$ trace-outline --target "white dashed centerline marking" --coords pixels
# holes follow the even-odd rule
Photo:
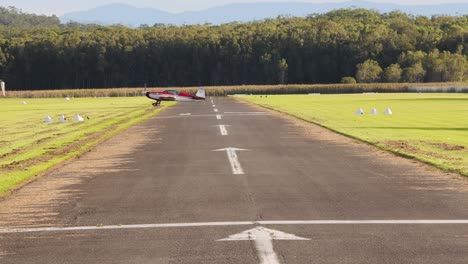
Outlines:
[[[239,175],[244,174],[244,172],[238,159],[237,153],[235,152],[240,151],[246,151],[246,149],[242,149],[230,147],[226,148],[214,150],[212,151],[225,151],[229,160],[231,166],[232,172],[235,175]]]
[[[215,112],[217,113],[218,111],[219,110],[215,108],[214,111]]]
[[[219,127],[221,135],[223,136],[227,136],[228,134],[227,128],[225,128],[229,125],[217,125],[215,126]]]
[[[216,118],[219,120],[223,119],[222,118],[222,116],[220,115],[216,115]]]

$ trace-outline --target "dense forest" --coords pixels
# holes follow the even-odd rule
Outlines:
[[[446,16],[416,17],[399,12],[382,14],[375,11],[362,9],[342,9],[323,14],[313,14],[305,18],[283,17],[247,23],[234,23],[219,25],[195,25],[177,26],[156,24],[152,26],[143,25],[135,29],[117,25],[113,26],[83,25],[75,23],[61,24],[56,16],[48,17],[25,14],[14,8],[0,8],[0,79],[4,80],[10,89],[19,90],[82,88],[133,87],[263,84],[296,84],[353,82],[426,82],[463,81],[468,79],[468,15],[453,17]]]

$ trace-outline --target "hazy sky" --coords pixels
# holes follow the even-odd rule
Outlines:
[[[43,0],[39,1],[35,0],[0,0],[0,6],[14,6],[21,9],[26,12],[45,14],[52,14],[61,15],[68,12],[85,10],[111,3],[125,3],[139,7],[151,7],[170,12],[180,12],[192,10],[199,10],[214,6],[217,6],[237,2],[258,2],[262,1],[267,2],[278,1],[285,2],[289,1],[294,2],[313,2],[317,3],[322,2],[345,2],[348,0],[72,0]],[[468,3],[468,0],[368,0],[366,1],[405,4],[441,4],[450,2],[451,3]]]

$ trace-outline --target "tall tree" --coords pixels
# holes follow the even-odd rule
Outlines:
[[[396,83],[400,82],[402,75],[402,71],[401,67],[397,64],[393,64],[384,69],[383,75],[382,77],[383,81],[390,83]]]
[[[373,60],[366,60],[365,62],[357,65],[357,69],[356,78],[359,82],[364,83],[369,83],[376,82],[380,81],[382,70],[377,61]]]

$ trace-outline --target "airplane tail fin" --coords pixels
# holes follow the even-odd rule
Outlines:
[[[197,92],[195,96],[201,98],[205,99],[206,98],[205,89],[203,88],[199,88],[201,89],[197,90]]]

